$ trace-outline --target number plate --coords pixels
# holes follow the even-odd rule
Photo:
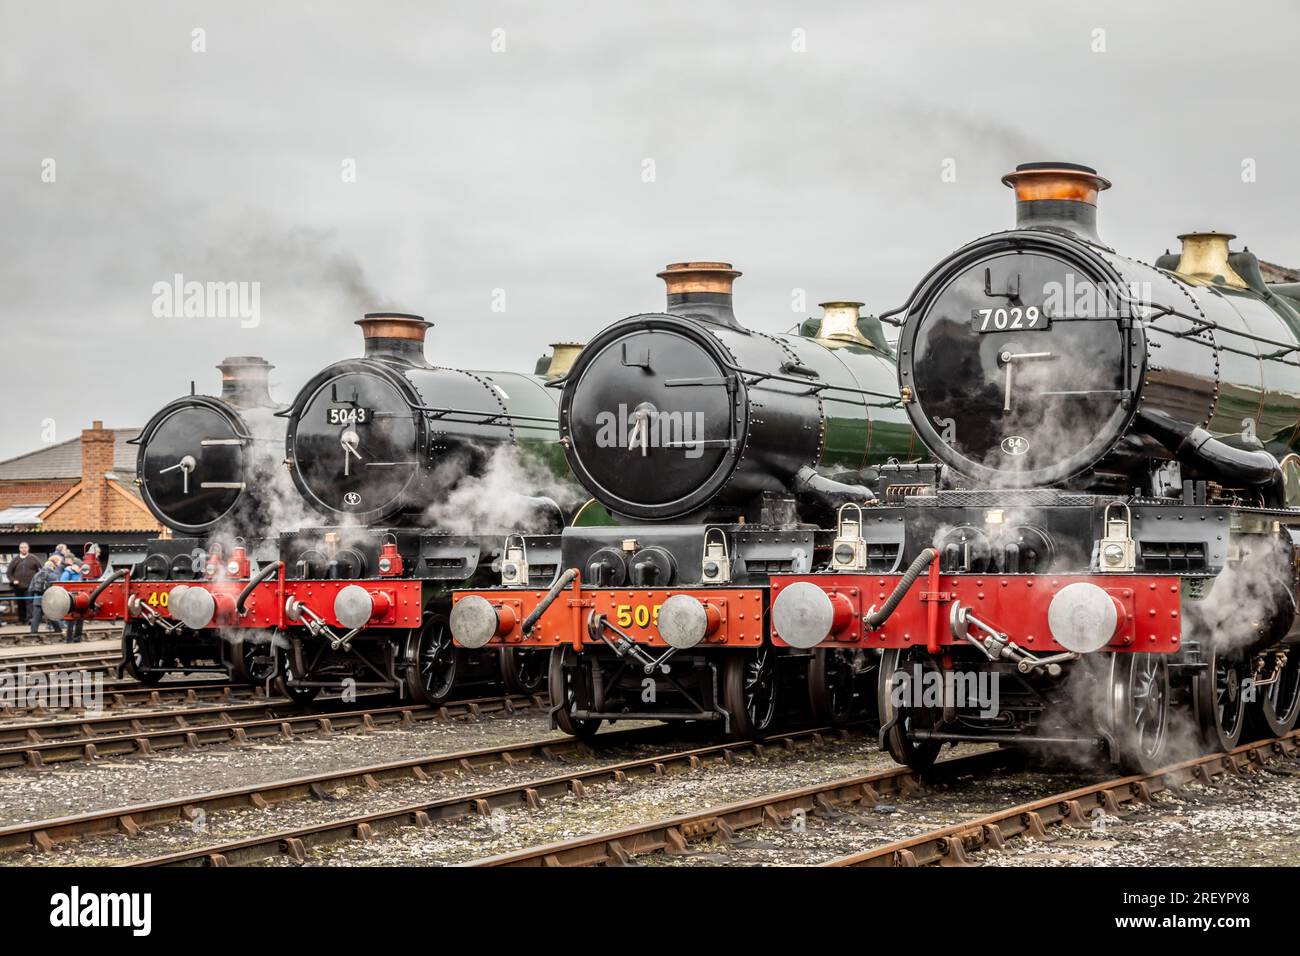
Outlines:
[[[1050,327],[1050,318],[1039,308],[1034,306],[1026,307],[1010,307],[983,308],[972,310],[972,328],[977,333],[1044,330]]]
[[[329,407],[328,412],[328,425],[345,425],[366,424],[370,422],[372,414],[370,409],[363,407]]]

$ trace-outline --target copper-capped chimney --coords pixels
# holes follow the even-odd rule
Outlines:
[[[274,408],[278,407],[271,397],[269,390],[269,372],[275,367],[263,358],[256,356],[233,356],[225,358],[217,367],[222,375],[221,399],[237,409],[251,409],[259,407]]]
[[[392,312],[368,313],[355,323],[361,327],[365,344],[363,357],[423,366],[429,365],[425,355],[425,340],[427,331],[433,325],[417,315]]]
[[[1036,162],[1017,165],[1015,171],[1003,177],[1002,183],[1014,189],[1016,197],[1016,229],[1046,229],[1069,233],[1094,242],[1100,242],[1097,230],[1097,199],[1100,191],[1110,188],[1111,183],[1090,166],[1061,162]]]
[[[698,261],[669,264],[664,271],[657,274],[667,285],[667,313],[677,315],[684,315],[733,327],[739,327],[732,305],[732,287],[735,279],[743,274],[725,262]]]

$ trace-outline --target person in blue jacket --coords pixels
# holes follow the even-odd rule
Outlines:
[[[89,569],[69,559],[59,577],[59,582],[78,582],[84,580],[84,573]],[[81,643],[85,622],[83,618],[74,618],[67,621],[67,632],[64,643]]]

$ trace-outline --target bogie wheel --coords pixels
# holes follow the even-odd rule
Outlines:
[[[546,652],[505,647],[500,649],[500,665],[503,679],[507,689],[512,693],[531,696],[540,692],[546,682],[548,674],[549,658]]]
[[[237,632],[225,635],[225,652],[232,681],[254,687],[262,686],[274,671],[274,656],[269,641],[258,640],[248,633]]]
[[[778,678],[776,652],[769,645],[750,651],[734,651],[725,653],[722,678],[723,706],[730,718],[730,736],[734,739],[750,739],[759,738],[771,730],[777,716],[777,692]]]
[[[1240,743],[1246,720],[1246,705],[1243,682],[1248,674],[1245,662],[1240,657],[1210,649],[1206,668],[1195,676],[1192,683],[1193,707],[1203,744],[1210,753],[1231,750]]]
[[[317,697],[322,688],[311,686],[300,686],[296,683],[302,676],[295,673],[293,655],[288,649],[277,647],[275,654],[277,676],[275,682],[276,691],[299,705],[309,703]]]
[[[816,723],[839,727],[853,718],[863,669],[859,667],[855,656],[864,652],[832,648],[814,650],[808,668],[808,686],[810,709]]]
[[[1275,681],[1256,688],[1256,699],[1250,710],[1252,730],[1260,736],[1283,736],[1295,729],[1300,712],[1300,644],[1291,644],[1287,650],[1287,659]]]
[[[146,629],[135,625],[128,625],[124,631],[122,651],[125,670],[133,679],[143,684],[152,686],[158,684],[165,675],[159,671],[148,669],[160,667],[162,658],[162,638]]]
[[[1167,655],[1148,653],[1112,653],[1107,675],[1105,708],[1108,715],[1108,729],[1117,747],[1116,756],[1122,768],[1131,773],[1150,773],[1168,762],[1172,701]]]
[[[933,766],[942,746],[940,742],[915,740],[912,735],[914,731],[931,724],[928,713],[922,708],[909,705],[911,653],[907,651],[893,649],[885,651],[880,662],[877,678],[877,709],[882,730],[882,743],[892,758],[898,763],[923,771]],[[906,682],[897,677],[900,673],[907,676]]]
[[[455,686],[460,654],[454,645],[447,615],[441,612],[426,612],[421,628],[412,633],[407,651],[405,675],[407,688],[414,700],[427,705],[436,705],[446,701]]]
[[[551,651],[548,669],[548,691],[553,709],[552,713],[557,729],[564,733],[584,739],[594,737],[600,728],[602,721],[596,718],[575,718],[571,712],[574,708],[585,709],[586,696],[583,690],[579,668],[571,663],[577,654],[569,646],[558,646]]]

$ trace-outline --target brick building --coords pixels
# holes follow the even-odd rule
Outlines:
[[[136,447],[128,442],[139,434],[140,428],[107,429],[97,420],[77,438],[0,462],[0,558],[16,552],[18,541],[28,541],[35,553],[44,554],[61,542],[76,550],[88,540],[109,546],[157,537],[164,532],[141,499],[135,482]]]

